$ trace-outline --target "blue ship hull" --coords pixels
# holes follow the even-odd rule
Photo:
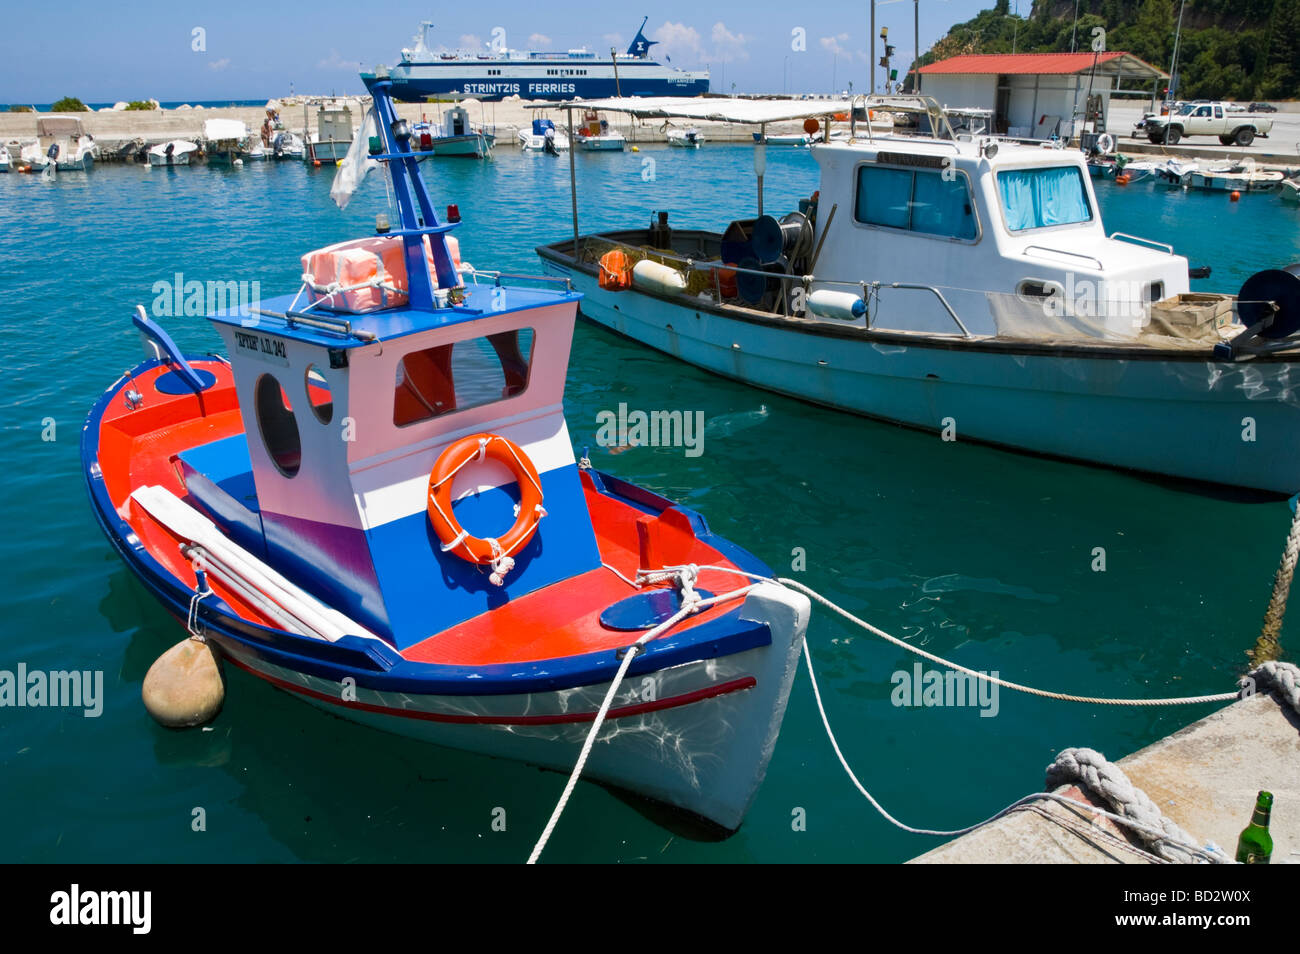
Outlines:
[[[561,79],[503,77],[488,79],[469,79],[452,75],[434,78],[392,76],[392,94],[395,99],[406,102],[424,102],[430,98],[451,96],[470,97],[483,101],[497,101],[516,94],[527,100],[560,100],[603,98],[617,96],[678,96],[687,97],[703,95],[709,91],[708,80],[674,81],[663,78],[637,78],[634,74],[621,78],[617,86],[613,78],[593,77],[565,77]]]

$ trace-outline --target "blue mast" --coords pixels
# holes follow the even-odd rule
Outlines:
[[[434,153],[412,152],[410,121],[397,117],[390,94],[392,83],[386,78],[368,76],[363,78],[373,98],[378,130],[383,142],[383,152],[369,157],[385,162],[392,182],[399,213],[400,227],[388,233],[402,237],[409,289],[409,306],[414,310],[435,311],[434,287],[451,288],[460,280],[444,236],[459,223],[440,224],[419,168],[419,160]],[[424,251],[424,238],[427,234],[430,238],[435,274],[431,277]]]

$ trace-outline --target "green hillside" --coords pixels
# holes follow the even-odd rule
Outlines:
[[[1179,99],[1300,99],[1300,0],[1187,0],[1184,10],[1179,61]],[[997,0],[995,7],[954,28],[921,58],[921,65],[962,53],[1063,52],[1071,50],[1076,0],[1034,0],[1028,17],[1012,15],[1009,0]],[[1180,0],[1080,0],[1075,49],[1089,51],[1095,25],[1106,28],[1106,49],[1127,51],[1166,71],[1170,70]]]

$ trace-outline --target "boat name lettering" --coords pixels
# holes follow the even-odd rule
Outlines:
[[[234,334],[236,346],[239,352],[265,360],[269,360],[282,365],[287,365],[288,361],[285,343],[281,340],[267,336],[237,331]]]

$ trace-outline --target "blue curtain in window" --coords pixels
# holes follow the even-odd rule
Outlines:
[[[1079,170],[1073,166],[998,172],[999,190],[1009,229],[1013,231],[1088,221],[1091,216]]]
[[[867,167],[860,169],[856,215],[858,221],[870,224],[905,229],[909,226],[912,171]]]
[[[914,189],[911,228],[915,231],[973,241],[976,235],[975,222],[965,178],[959,177],[947,182],[939,172],[917,172]]]

